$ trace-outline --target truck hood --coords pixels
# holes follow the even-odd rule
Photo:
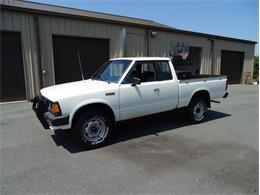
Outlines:
[[[110,84],[106,82],[97,80],[93,80],[89,79],[90,80],[79,81],[62,84],[56,85],[49,87],[41,89],[41,95],[52,101],[58,101],[62,99],[65,99],[70,97],[93,93],[93,92],[101,90],[104,90],[110,87],[112,86],[110,85],[115,85],[115,83]]]

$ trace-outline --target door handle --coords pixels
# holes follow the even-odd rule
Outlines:
[[[154,92],[159,92],[161,90],[158,88],[153,89]]]

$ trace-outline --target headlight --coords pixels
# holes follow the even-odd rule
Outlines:
[[[53,102],[55,103],[51,103],[51,112],[56,116],[60,116],[61,114],[61,110],[58,102]]]

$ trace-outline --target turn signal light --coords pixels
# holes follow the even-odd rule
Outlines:
[[[52,103],[51,106],[51,111],[54,115],[59,116],[57,115],[61,115],[61,110],[59,105],[58,102],[54,102],[56,103]]]

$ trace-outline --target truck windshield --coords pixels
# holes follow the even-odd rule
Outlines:
[[[108,82],[112,82],[117,83],[124,73],[126,69],[127,69],[131,62],[131,60],[111,60],[107,62],[97,71],[97,72],[92,75],[91,79],[100,80],[102,80]]]

